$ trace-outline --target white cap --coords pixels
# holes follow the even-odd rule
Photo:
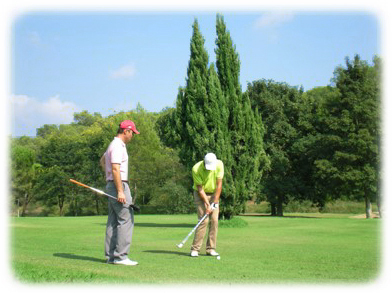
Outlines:
[[[207,153],[204,159],[204,164],[206,169],[209,170],[214,170],[216,169],[217,159],[215,154],[213,153]]]

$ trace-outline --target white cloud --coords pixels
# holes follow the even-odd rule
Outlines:
[[[67,124],[73,122],[73,113],[82,111],[77,105],[71,102],[61,101],[59,94],[44,101],[39,101],[38,99],[30,97],[26,95],[12,95],[11,98],[12,135],[16,136],[27,135],[34,136],[36,133],[36,129],[46,124]]]
[[[254,24],[257,29],[271,28],[275,28],[283,24],[291,21],[294,17],[294,13],[285,11],[278,11],[274,12],[269,12],[265,13],[260,17],[256,20]]]
[[[285,11],[275,11],[273,12],[267,12],[261,15],[254,23],[254,28],[258,30],[262,30],[263,32],[271,43],[279,43],[279,28],[285,24],[293,20],[294,16],[294,13]]]
[[[128,79],[133,77],[136,73],[136,69],[134,65],[132,64],[127,64],[129,65],[125,65],[117,69],[110,71],[110,78],[115,79]]]

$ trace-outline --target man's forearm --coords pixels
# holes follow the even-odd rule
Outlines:
[[[217,186],[215,192],[214,198],[214,202],[217,203],[219,202],[222,189],[222,180],[218,179],[217,182]]]
[[[214,198],[214,202],[217,203],[219,202],[222,188],[218,189],[217,187]]]
[[[209,204],[207,196],[203,188],[198,186],[198,194],[201,199],[205,204]]]

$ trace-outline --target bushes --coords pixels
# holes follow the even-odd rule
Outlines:
[[[312,203],[311,201],[307,200],[301,202],[299,201],[292,200],[284,207],[284,211],[290,213],[315,213],[319,212],[319,208]]]
[[[359,214],[363,214],[365,209],[364,208],[364,202],[346,201],[341,200],[337,200],[326,204],[326,205],[322,212],[327,213],[346,213]],[[377,211],[377,206],[373,204],[373,211]]]
[[[315,213],[319,212],[324,213],[331,213],[354,214],[364,214],[364,202],[351,201],[337,200],[326,203],[325,207],[320,211],[318,207],[314,205],[311,201],[299,201],[292,200],[288,204],[284,206],[284,213]],[[262,202],[259,204],[249,201],[246,206],[246,213],[253,213],[270,214],[271,210],[269,204],[266,202]],[[377,209],[376,205],[373,205],[373,212],[378,210]]]
[[[246,227],[248,226],[248,222],[247,222],[243,219],[236,217],[234,217],[228,220],[225,219],[219,220],[219,227],[222,228],[241,228]]]
[[[155,189],[155,194],[151,201],[150,200],[149,206],[155,207],[155,212],[159,214],[186,214],[195,212],[193,201],[193,197],[187,188],[182,185],[179,185],[172,181],[168,181],[161,187]]]

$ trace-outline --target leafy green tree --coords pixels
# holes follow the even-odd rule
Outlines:
[[[88,111],[82,111],[82,112],[74,114],[74,120],[76,124],[86,126],[90,126],[94,124],[96,122],[102,119],[102,115],[99,113],[95,112],[94,114],[90,114]]]
[[[44,143],[44,138],[37,136],[38,137],[22,136],[20,137],[11,137],[11,146],[23,146],[28,148],[34,152],[38,161],[39,156],[40,158],[41,153],[41,149]]]
[[[160,139],[164,145],[174,148],[180,144],[180,137],[177,132],[175,125],[176,118],[175,117],[177,108],[165,107],[159,114],[156,124],[156,130]],[[181,92],[179,88],[179,93]]]
[[[87,184],[103,190],[106,184],[104,171],[101,168],[100,163],[99,163],[102,155],[106,149],[105,140],[107,138],[102,136],[102,131],[100,130],[98,125],[94,126],[91,126],[82,133],[85,139],[86,157],[86,161],[83,165],[82,173],[89,175],[84,179]],[[95,204],[95,210],[96,214],[106,214],[107,210],[107,201],[105,197],[101,197],[94,194],[93,200]]]
[[[317,167],[315,162],[331,156],[332,152],[331,146],[335,144],[337,137],[333,135],[326,135],[330,132],[325,122],[326,118],[329,114],[326,105],[327,101],[334,100],[339,96],[339,92],[335,87],[329,86],[313,88],[303,94],[299,104],[299,117],[297,129],[298,133],[298,137],[292,146],[292,151],[293,166],[298,180],[297,189],[298,193],[296,197],[298,199],[310,200],[322,210],[328,201],[340,198],[342,196],[339,190],[335,190],[336,183],[334,180],[326,181],[326,177],[322,179],[317,176]]]
[[[217,34],[215,51],[216,55],[216,62],[218,75],[222,91],[226,101],[228,117],[226,138],[230,143],[229,150],[224,158],[225,167],[229,176],[232,176],[232,180],[225,181],[222,198],[231,204],[223,207],[222,214],[228,218],[245,210],[245,202],[249,199],[257,194],[261,188],[260,183],[263,171],[268,168],[269,162],[263,146],[264,128],[257,109],[253,112],[248,95],[242,93],[239,77],[240,73],[240,63],[239,56],[224,22],[223,16],[217,14],[216,25],[216,30]]]
[[[262,182],[262,192],[257,198],[259,202],[265,194],[271,207],[271,215],[283,216],[283,209],[285,204],[293,197],[297,195],[298,182],[295,170],[291,148],[297,138],[298,110],[298,104],[301,94],[299,90],[284,83],[279,83],[269,80],[260,80],[248,84],[247,94],[251,97],[252,107],[261,109],[259,113],[263,119],[263,124],[265,128],[265,149],[271,161],[270,169],[266,173]]]
[[[187,185],[182,184],[178,184],[178,180],[169,180],[162,186],[157,186],[154,193],[158,196],[153,197],[150,203],[152,206],[156,206],[159,213],[172,214],[186,214],[194,212],[194,207],[193,198],[191,194]]]
[[[346,67],[338,66],[335,71],[332,86],[317,88],[304,93],[300,107],[301,111],[299,126],[300,137],[294,145],[295,164],[301,167],[297,169],[297,174],[300,178],[305,196],[317,203],[322,208],[328,200],[338,199],[365,200],[367,218],[370,217],[371,200],[379,203],[380,161],[380,138],[381,134],[380,125],[380,59],[375,57],[373,66],[367,65],[357,54],[352,62],[346,57]]]
[[[36,132],[38,137],[47,138],[45,137],[53,133],[58,131],[58,126],[54,124],[46,124],[39,128],[38,127]]]
[[[47,206],[57,205],[59,208],[59,215],[62,216],[64,215],[64,205],[67,198],[70,197],[69,186],[67,183],[69,178],[68,179],[68,174],[64,172],[60,166],[55,165],[47,168],[44,171],[40,173],[38,183],[35,187],[35,191],[38,195],[39,199]]]
[[[42,185],[42,188],[50,187],[54,184],[59,184],[57,187],[58,190],[63,190],[63,186],[66,186],[66,194],[62,197],[57,193],[60,197],[58,202],[60,210],[63,215],[63,202],[67,203],[70,198],[69,206],[71,207],[71,214],[76,215],[81,209],[80,205],[85,205],[83,201],[91,201],[91,199],[85,197],[86,191],[82,191],[68,182],[70,178],[78,179],[79,181],[86,182],[90,175],[86,170],[86,166],[89,161],[88,159],[89,151],[86,145],[86,138],[80,133],[86,127],[77,125],[60,125],[58,131],[47,136],[44,144],[42,148],[42,155],[39,161],[47,171],[42,178],[45,179],[53,177],[54,182],[47,185]],[[47,196],[52,197],[51,194],[42,189],[42,196]],[[48,203],[52,201],[44,200],[44,202]],[[61,177],[65,181],[60,181]],[[55,190],[54,187],[49,190]],[[80,194],[84,196],[79,197]]]
[[[204,39],[200,33],[197,20],[194,21],[193,28],[193,34],[190,47],[191,51],[185,88],[180,88],[177,98],[176,109],[162,117],[161,122],[165,119],[171,122],[171,129],[160,127],[160,132],[165,142],[178,149],[181,161],[189,171],[196,162],[200,160],[209,152],[214,152],[225,164],[225,179],[224,190],[222,196],[222,213],[228,217],[232,215],[232,210],[235,202],[228,199],[224,194],[232,194],[227,186],[233,187],[233,182],[230,170],[230,166],[226,163],[230,155],[230,138],[228,128],[228,117],[229,113],[227,105],[227,100],[221,89],[219,78],[215,69],[214,64],[208,65],[208,55],[204,47]],[[229,185],[225,182],[232,182]]]
[[[373,58],[374,66],[370,66],[357,55],[351,60],[346,58],[346,67],[339,66],[335,71],[333,81],[340,94],[336,99],[329,100],[326,105],[330,115],[325,119],[329,129],[328,135],[336,136],[335,144],[331,146],[333,153],[330,157],[315,162],[320,178],[335,181],[340,192],[351,198],[363,198],[366,204],[366,215],[370,218],[371,202],[377,200],[379,192],[380,138],[381,134],[380,123],[380,94],[381,62],[378,57]]]
[[[193,33],[190,48],[191,53],[187,72],[186,87],[179,89],[175,110],[169,111],[160,118],[158,127],[163,140],[169,145],[178,149],[181,162],[190,170],[196,162],[202,159],[207,152],[216,152],[216,148],[224,149],[224,147],[219,147],[222,143],[223,126],[222,114],[218,109],[227,107],[224,102],[216,72],[213,63],[208,67],[208,55],[204,47],[204,39],[200,32],[197,19],[193,25]],[[165,124],[165,120],[169,122]]]
[[[268,164],[268,159],[265,154],[263,146],[263,129],[262,122],[258,114],[253,113],[249,98],[246,94],[242,94],[239,82],[239,59],[223,21],[223,17],[217,16],[217,23],[217,72],[213,63],[208,67],[208,55],[204,47],[204,40],[199,30],[197,19],[193,25],[193,35],[191,41],[191,51],[185,88],[179,88],[177,97],[176,108],[172,110],[166,108],[159,120],[158,131],[165,144],[178,149],[181,162],[190,170],[195,163],[203,158],[207,152],[214,152],[225,164],[225,177],[223,187],[221,209],[220,216],[228,219],[244,210],[246,200],[258,192],[262,172]]]
[[[13,197],[13,201],[18,203],[18,209],[20,204],[22,204],[22,211],[21,215],[24,216],[26,215],[28,205],[33,199],[35,195],[33,191],[37,181],[37,178],[42,169],[42,166],[36,162],[36,153],[31,149],[25,146],[11,144],[11,188]]]
[[[216,46],[215,50],[216,58],[216,65],[218,70],[218,74],[221,86],[224,93],[229,99],[229,103],[237,103],[239,98],[242,93],[241,86],[239,81],[240,71],[240,62],[239,55],[236,51],[235,45],[233,43],[229,32],[226,27],[223,16],[218,14],[216,18],[216,31],[217,37],[215,41]],[[231,108],[235,107],[230,105],[230,109]]]
[[[177,99],[177,106],[175,116],[175,128],[181,138],[177,140],[179,149],[179,155],[183,164],[190,170],[195,163],[204,157],[205,153],[210,151],[210,141],[212,141],[212,136],[207,127],[206,118],[204,113],[207,99],[208,100],[207,88],[208,72],[208,55],[204,47],[204,39],[200,32],[198,22],[195,18],[193,26],[193,33],[190,48],[190,58],[187,73],[186,86],[184,89],[180,88]]]

